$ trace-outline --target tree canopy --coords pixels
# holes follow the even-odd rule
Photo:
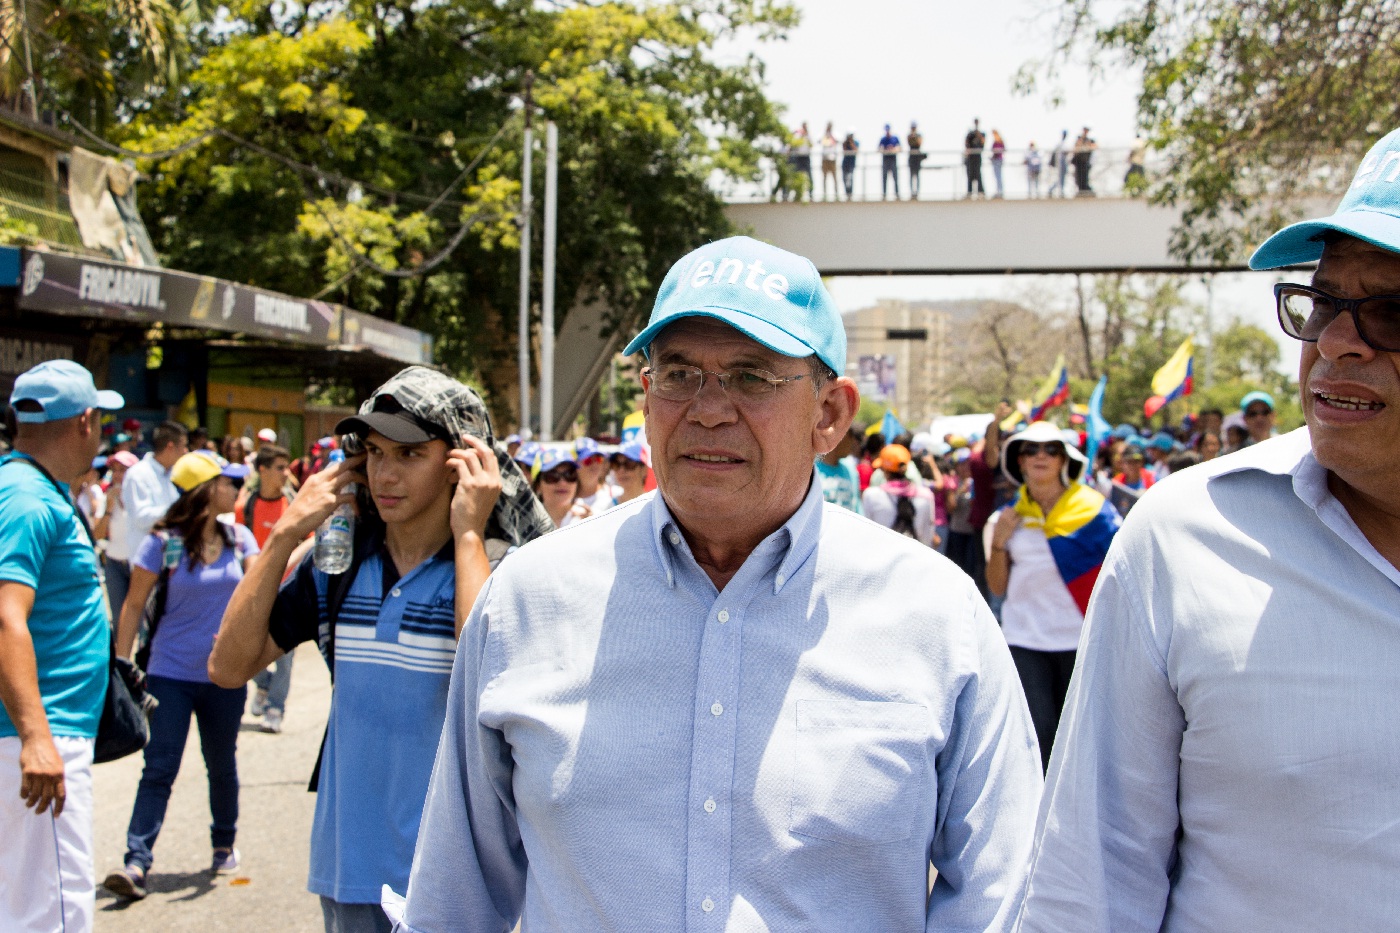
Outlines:
[[[1183,222],[1174,239],[1173,250],[1185,258],[1235,260],[1296,215],[1300,198],[1321,193],[1333,198],[1344,189],[1368,144],[1400,124],[1400,102],[1393,92],[1400,75],[1400,4],[1393,0],[1091,0],[1056,0],[1058,23],[1048,56],[1022,70],[1022,89],[1034,89],[1047,79],[1052,96],[1063,65],[1081,59],[1099,70],[1112,61],[1142,73],[1137,112],[1142,129],[1167,162],[1150,189],[1152,198],[1183,208]]]
[[[532,72],[536,140],[546,119],[557,123],[560,149],[556,320],[574,303],[601,300],[617,325],[634,323],[671,262],[695,245],[729,232],[711,175],[754,176],[761,156],[777,148],[784,133],[776,107],[765,98],[758,59],[721,60],[716,45],[744,30],[779,39],[797,18],[784,0],[680,0],[541,5],[530,0],[347,0],[301,3],[290,0],[238,0],[214,17],[197,4],[183,6],[181,40],[161,47],[179,55],[177,81],[154,69],[114,72],[112,100],[99,100],[54,83],[48,104],[129,149],[156,154],[137,162],[150,177],[141,190],[141,209],[160,253],[173,266],[301,295],[324,297],[435,334],[440,361],[486,388],[498,413],[515,420],[502,403],[514,383],[524,80]],[[173,10],[175,0],[123,0]],[[535,158],[537,211],[544,159]]]

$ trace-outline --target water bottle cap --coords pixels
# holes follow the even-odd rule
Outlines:
[[[329,463],[333,464],[343,462],[345,458],[343,450],[339,449],[335,449],[330,452],[328,459]]]

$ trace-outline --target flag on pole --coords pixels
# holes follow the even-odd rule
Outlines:
[[[887,409],[880,423],[880,431],[888,442],[892,442],[894,438],[909,433],[906,427],[900,422],[891,409]]]
[[[1152,381],[1153,396],[1144,403],[1144,413],[1150,419],[1165,405],[1174,400],[1191,394],[1193,386],[1193,365],[1194,351],[1192,338],[1188,337],[1165,364],[1155,374]]]
[[[1045,414],[1049,409],[1065,404],[1069,399],[1069,391],[1068,374],[1062,353],[1057,359],[1049,376],[1032,397],[1031,410],[1027,419],[1031,423],[1043,420]]]
[[[1091,396],[1089,403],[1086,424],[1087,446],[1087,454],[1090,464],[1094,463],[1098,448],[1109,438],[1112,432],[1112,427],[1103,416],[1102,409],[1104,395],[1108,379],[1106,374],[1101,376]],[[1085,470],[1085,476],[1089,475],[1091,471]]]

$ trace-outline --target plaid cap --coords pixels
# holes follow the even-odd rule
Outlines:
[[[362,403],[359,410],[361,416],[373,413],[377,396],[389,395],[406,411],[424,421],[440,427],[459,445],[463,435],[469,434],[482,440],[496,453],[503,489],[486,527],[486,537],[500,539],[518,547],[553,530],[554,524],[530,488],[530,484],[518,465],[507,454],[505,445],[495,438],[486,406],[479,396],[466,385],[440,372],[421,366],[409,366],[376,389],[371,398]]]

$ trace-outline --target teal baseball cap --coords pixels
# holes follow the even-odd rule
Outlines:
[[[1250,269],[1263,270],[1319,261],[1324,247],[1322,234],[1333,231],[1354,237],[1390,251],[1400,253],[1400,128],[1389,133],[1372,147],[1360,164],[1349,188],[1333,214],[1327,217],[1292,224],[1269,237],[1255,252],[1249,261]]]
[[[1271,411],[1276,409],[1273,397],[1265,391],[1256,390],[1248,393],[1243,397],[1240,403],[1240,411],[1245,412],[1252,403],[1259,402],[1266,404]]]
[[[742,235],[716,241],[692,251],[672,266],[659,289],[648,326],[625,347],[624,355],[647,350],[659,332],[674,321],[688,317],[709,317],[726,323],[768,348],[788,357],[816,356],[838,375],[845,374],[847,344],[844,326],[838,308],[823,285],[817,269],[809,259]]]
[[[111,390],[97,390],[91,374],[85,367],[71,360],[60,359],[39,363],[15,379],[10,399],[11,407],[25,401],[37,402],[41,411],[15,411],[16,421],[23,423],[44,423],[75,417],[90,409],[119,410],[125,406],[123,395]]]

